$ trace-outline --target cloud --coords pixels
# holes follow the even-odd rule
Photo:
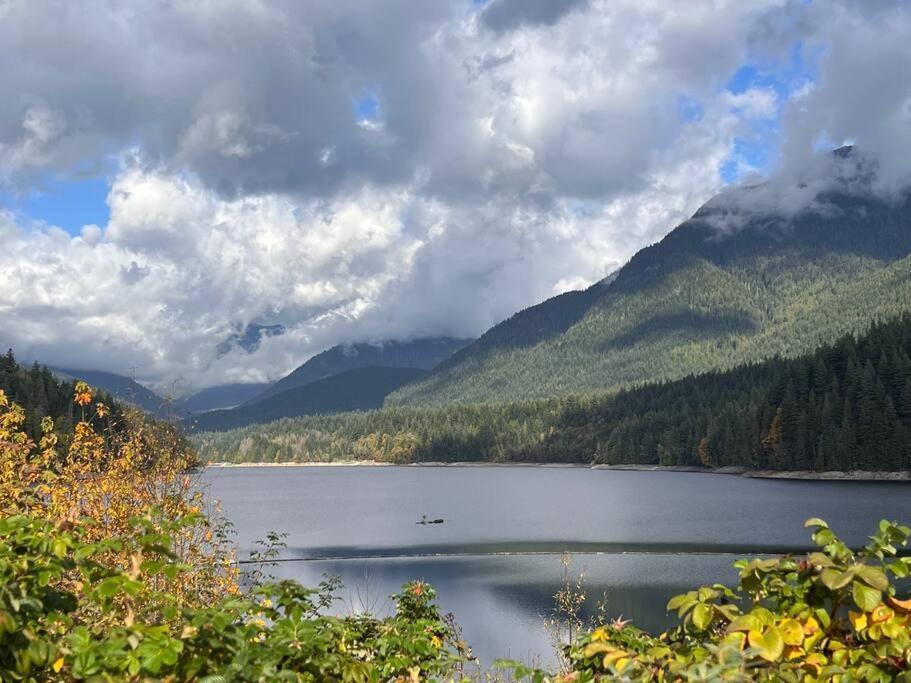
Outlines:
[[[789,220],[801,213],[829,215],[842,211],[832,203],[833,195],[867,198],[876,195],[883,196],[877,189],[880,168],[876,159],[864,150],[851,147],[842,147],[835,151],[827,150],[818,152],[799,163],[792,159],[788,166],[769,179],[749,177],[742,183],[727,189],[711,199],[700,212],[699,216],[718,231],[720,235],[729,234],[749,226],[784,225]]]
[[[588,0],[491,0],[484,8],[480,15],[481,22],[489,28],[498,33],[513,30],[524,25],[553,25],[569,12],[586,4]]]
[[[909,141],[908,11],[898,2],[747,0],[735,2],[650,3],[637,0],[543,2],[495,0],[480,8],[468,0],[360,2],[356,0],[226,0],[217,3],[15,0],[0,4],[0,190],[23,193],[47,179],[111,168],[110,220],[74,236],[20,214],[0,211],[1,342],[51,363],[136,373],[151,384],[182,378],[194,386],[273,378],[334,343],[446,334],[473,336],[519,309],[572,286],[596,280],[675,226],[722,186],[721,167],[734,158],[746,174],[766,170],[737,155],[737,140],[753,140],[757,129],[775,128],[781,177],[804,167],[824,142],[852,138],[878,160],[877,191],[892,192],[906,184]],[[759,81],[733,93],[726,86],[744,64],[758,64],[793,85]],[[252,352],[225,341],[271,324],[283,326],[282,335],[260,335]],[[814,73],[788,74],[797,44],[817,61]]]
[[[826,195],[835,192],[863,197],[875,196],[888,201],[902,200],[911,186],[911,169],[906,162],[911,152],[911,76],[904,67],[911,56],[911,12],[905,3],[884,1],[875,3],[841,2],[822,7],[819,3],[787,9],[801,33],[803,51],[821,55],[819,78],[798,89],[782,106],[782,145],[781,162],[770,179],[757,174],[758,169],[747,169],[740,187],[731,188],[710,202],[706,216],[722,233],[740,229],[757,216],[773,219],[788,219],[801,212],[828,213],[834,210]],[[776,106],[767,98],[737,96],[759,111],[773,112]]]
[[[911,168],[907,163],[911,150],[911,73],[906,67],[911,56],[911,10],[905,2],[882,1],[867,3],[846,0],[827,7],[815,3],[807,9],[805,40],[808,46],[822,52],[819,81],[787,105],[784,116],[785,144],[784,155],[787,163],[802,165],[815,147],[828,145],[834,147],[852,141],[866,154],[875,159],[878,167],[874,188],[881,193],[894,194],[911,184]]]
[[[120,272],[121,278],[126,285],[133,285],[147,277],[150,273],[151,269],[147,267],[142,267],[137,264],[136,261],[131,261],[129,267],[121,267]],[[93,245],[98,242],[88,242]]]
[[[663,192],[650,191],[639,196],[584,208],[562,201],[549,207],[519,210],[506,199],[459,207],[424,197],[413,189],[368,188],[332,199],[294,200],[273,196],[226,200],[196,182],[133,168],[123,170],[111,190],[111,220],[99,242],[53,230],[9,226],[18,236],[6,242],[0,261],[6,285],[0,296],[1,339],[23,355],[78,367],[136,368],[137,378],[154,384],[182,378],[196,388],[224,381],[265,380],[292,369],[305,358],[337,343],[434,335],[473,336],[515,310],[552,295],[569,270],[583,280],[595,280],[630,256],[637,244],[682,219],[695,206],[691,199],[669,205]],[[256,345],[237,344],[242,331],[269,329],[281,325],[284,335],[257,334]],[[685,185],[692,175],[685,173],[663,179],[665,189]],[[712,177],[714,163],[695,171]]]

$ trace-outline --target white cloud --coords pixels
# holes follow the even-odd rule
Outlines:
[[[336,342],[436,334],[474,335],[526,305],[603,276],[685,218],[721,186],[719,169],[732,152],[733,141],[784,112],[782,169],[802,168],[819,138],[853,138],[880,158],[882,185],[906,184],[909,140],[908,12],[898,3],[806,3],[777,0],[679,3],[635,0],[566,1],[556,5],[495,0],[480,14],[470,1],[232,0],[221,2],[58,3],[16,0],[0,6],[0,189],[22,190],[52,172],[62,174],[113,155],[121,160],[109,197],[110,223],[84,227],[79,237],[0,212],[1,341],[42,360],[137,374],[152,383],[183,378],[194,386],[274,377]],[[785,61],[797,40],[820,59],[818,83],[803,82],[788,103],[771,87],[755,84],[736,96],[724,88],[734,72],[748,60]],[[282,324],[288,332],[265,339],[253,355],[238,349],[218,357],[218,344],[250,324]],[[364,118],[355,106],[368,92],[383,116]],[[698,105],[699,117],[680,116],[680,97]]]

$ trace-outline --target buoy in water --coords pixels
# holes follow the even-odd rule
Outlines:
[[[440,524],[444,523],[444,519],[440,518],[429,520],[427,519],[426,515],[422,515],[421,521],[416,522],[416,524],[424,525],[429,524]]]

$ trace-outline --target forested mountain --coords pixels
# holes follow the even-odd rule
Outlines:
[[[206,388],[175,402],[175,411],[179,414],[189,413],[194,414],[220,409],[234,408],[266,390],[271,385],[267,383],[233,383]]]
[[[820,193],[792,216],[754,200],[764,188],[741,188],[708,204],[658,243],[637,253],[610,284],[552,299],[501,323],[417,384],[406,386],[389,397],[387,405],[437,405],[515,400],[609,391],[743,364],[779,355],[789,357],[810,352],[844,334],[865,329],[871,321],[897,315],[911,307],[911,199],[885,199],[840,187]],[[547,320],[569,321],[565,331]],[[543,323],[532,316],[546,311]]]
[[[53,367],[52,371],[64,380],[82,380],[90,385],[107,393],[122,401],[137,406],[152,416],[162,416],[167,409],[166,400],[130,378],[108,372],[92,370],[77,370]]]
[[[318,354],[290,373],[247,401],[252,404],[283,392],[347,370],[372,366],[414,368],[429,370],[472,341],[468,339],[457,339],[446,337],[416,339],[411,341],[388,341],[376,344],[366,343],[339,345]]]
[[[203,434],[198,440],[204,460],[308,461],[362,459],[398,462],[486,460],[497,461],[733,466],[755,469],[880,470],[893,471],[911,468],[911,314],[873,327],[863,337],[845,336],[836,343],[795,359],[777,359],[608,395],[485,405],[456,405],[432,409],[397,407],[374,411],[301,418],[219,434]]]
[[[18,404],[24,409],[26,414],[25,431],[32,439],[38,441],[42,435],[41,422],[44,417],[50,417],[54,420],[56,432],[65,440],[72,433],[74,421],[83,417],[83,410],[74,404],[74,382],[61,379],[47,367],[34,364],[28,368],[18,364],[12,351],[10,350],[0,358],[0,388],[11,402]],[[110,412],[103,421],[106,425],[121,418],[121,408],[113,397],[102,391],[97,393],[94,398],[107,406]]]
[[[570,327],[581,319],[594,304],[600,300],[609,285],[616,279],[616,272],[584,290],[565,292],[541,303],[518,312],[505,321],[496,325],[479,338],[440,363],[437,369],[442,371],[490,351],[531,346],[564,333]]]
[[[350,370],[317,380],[305,385],[292,388],[259,401],[228,410],[216,410],[196,415],[188,420],[188,426],[195,431],[224,430],[252,424],[272,422],[281,418],[346,411],[371,409],[381,407],[386,396],[401,385],[425,377],[427,371],[417,368],[381,367],[365,367]]]

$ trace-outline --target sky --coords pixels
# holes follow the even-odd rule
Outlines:
[[[722,189],[806,167],[823,152],[849,141],[876,159],[884,191],[907,186],[911,139],[911,10],[900,0],[433,0],[133,0],[0,0],[0,342],[30,361],[118,372],[179,393],[217,384],[275,379],[332,344],[445,335],[473,337],[516,311],[608,275],[642,247],[656,241]],[[231,344],[262,328],[283,334],[263,334],[259,344]]]

